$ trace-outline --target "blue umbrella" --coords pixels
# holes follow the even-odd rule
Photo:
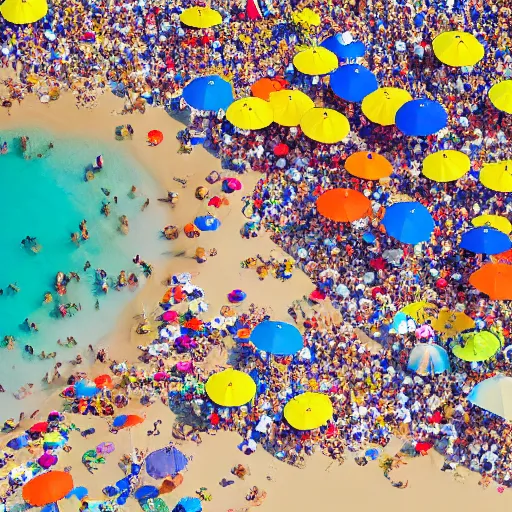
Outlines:
[[[427,208],[418,202],[402,202],[394,204],[388,208],[386,210],[382,223],[386,229],[387,234],[403,243],[415,245],[421,242],[428,241],[434,228],[434,222]]]
[[[325,39],[320,45],[336,54],[339,59],[353,59],[364,56],[366,49],[364,43],[358,41],[347,44],[344,44],[341,33]]]
[[[370,232],[365,232],[362,237],[363,241],[369,244],[374,244],[376,240],[376,237]]]
[[[234,100],[232,85],[218,75],[211,75],[200,77],[193,80],[183,89],[183,97],[188,105],[199,110],[213,111],[217,112],[221,109],[225,111]]]
[[[179,501],[175,507],[172,512],[202,512],[202,504],[200,498],[190,497],[184,497]]]
[[[174,476],[185,468],[188,464],[188,460],[186,456],[176,448],[171,446],[172,447],[163,448],[149,454],[145,461],[147,474],[156,479],[161,479],[170,476]]]
[[[400,108],[396,114],[395,121],[396,126],[406,135],[411,136],[427,136],[435,133],[446,127],[448,120],[448,114],[442,105],[437,102],[423,98],[409,101]]]
[[[378,89],[378,83],[374,74],[369,70],[363,66],[356,64],[348,64],[339,67],[336,71],[331,74],[330,81],[331,87],[335,94],[346,101],[355,102],[363,101],[364,97]]]
[[[81,500],[89,495],[88,489],[82,486],[78,486],[80,487],[76,487],[69,492],[65,497],[67,499],[71,499],[74,495],[78,500],[82,501]]]
[[[479,254],[487,254],[492,255],[507,251],[512,247],[512,244],[508,236],[504,233],[494,228],[484,226],[471,229],[462,235],[460,247],[469,251]]]
[[[283,355],[292,355],[303,349],[303,337],[299,330],[294,326],[286,322],[270,321],[263,321],[256,326],[251,333],[250,340],[259,350],[274,354]]]
[[[79,398],[88,398],[93,397],[102,392],[100,391],[95,384],[89,381],[85,380],[81,380],[74,385],[76,396]]]
[[[442,373],[450,370],[450,364],[448,354],[444,348],[435,344],[419,344],[413,348],[410,354],[407,368],[421,375],[436,374]]]
[[[116,417],[115,417],[112,425],[115,427],[121,427],[125,424],[127,419],[127,415],[120,415]]]
[[[202,231],[215,231],[219,228],[221,224],[220,220],[210,215],[200,216],[195,218],[194,223],[197,228]]]
[[[160,491],[154,486],[148,485],[144,485],[136,490],[134,494],[134,498],[139,501],[142,501],[158,497]]]

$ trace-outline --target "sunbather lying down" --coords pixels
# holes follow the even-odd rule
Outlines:
[[[247,500],[250,501],[252,506],[259,506],[263,503],[267,496],[267,495],[266,491],[258,489],[260,488],[253,486],[246,497]]]

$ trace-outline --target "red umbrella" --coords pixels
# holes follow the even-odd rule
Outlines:
[[[48,422],[39,422],[30,427],[29,431],[33,433],[38,433],[47,432],[48,424]]]
[[[286,144],[282,143],[279,144],[275,146],[273,151],[275,156],[282,157],[286,156],[289,152],[289,148]]]
[[[108,375],[106,373],[95,378],[94,381],[95,384],[98,389],[107,388],[112,390],[113,386],[112,378]]]
[[[374,258],[370,260],[369,265],[375,270],[383,270],[386,268],[387,264],[385,260],[381,257],[377,258]]]
[[[216,208],[220,208],[220,207],[222,204],[222,200],[219,196],[215,196],[211,198],[208,203],[208,206],[213,206]]]
[[[436,285],[437,288],[442,289],[446,288],[448,286],[448,282],[443,278],[441,278],[437,280]]]
[[[164,137],[162,132],[158,130],[150,130],[152,131],[148,132],[147,138],[149,143],[156,146],[162,142]]]

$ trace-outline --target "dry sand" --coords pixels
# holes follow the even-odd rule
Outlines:
[[[340,467],[318,453],[308,459],[306,468],[301,470],[278,461],[260,448],[248,458],[235,448],[242,439],[235,433],[220,433],[216,435],[204,435],[200,446],[185,441],[178,447],[192,457],[183,485],[164,498],[171,508],[181,496],[192,495],[202,485],[213,494],[213,501],[203,504],[206,512],[224,512],[230,509],[243,510],[248,506],[244,497],[251,486],[256,485],[266,490],[269,497],[258,510],[273,511],[308,512],[314,510],[338,511],[353,510],[358,511],[453,510],[476,511],[485,508],[498,512],[508,510],[512,505],[512,493],[508,490],[499,494],[494,483],[485,491],[477,485],[478,477],[465,471],[464,483],[454,482],[453,474],[441,472],[442,458],[436,454],[417,458],[392,473],[392,480],[409,480],[408,489],[394,489],[384,477],[376,461],[364,467],[357,466],[349,453],[345,463]],[[242,194],[249,194],[260,175],[253,173],[242,176],[244,191],[230,195],[230,205],[214,212],[223,221],[220,230],[214,233],[203,233],[199,239],[189,240],[183,235],[170,245],[169,258],[156,268],[153,276],[112,327],[112,334],[102,341],[113,358],[135,360],[142,338],[134,333],[135,316],[140,313],[142,302],[151,311],[165,290],[162,281],[173,273],[187,270],[196,275],[194,282],[204,288],[210,308],[209,314],[214,315],[226,301],[226,294],[234,288],[244,289],[248,295],[246,304],[253,303],[268,308],[274,319],[288,320],[286,311],[291,302],[314,289],[311,283],[302,272],[296,270],[292,279],[284,283],[269,277],[263,283],[258,280],[255,271],[240,269],[241,260],[259,253],[265,257],[277,250],[266,235],[246,241],[238,235],[245,218],[241,215]],[[169,224],[181,226],[207,211],[206,205],[193,197],[196,186],[206,184],[204,178],[213,169],[220,171],[220,162],[197,146],[190,155],[178,155],[175,135],[181,126],[161,110],[149,109],[145,115],[119,116],[111,113],[122,108],[122,102],[109,94],[101,98],[98,108],[91,111],[77,110],[70,94],[47,106],[29,97],[21,107],[14,106],[9,117],[5,109],[0,110],[0,128],[8,130],[41,125],[60,136],[96,138],[102,141],[109,141],[127,151],[145,167],[162,186],[162,198],[168,190],[179,192],[180,200],[176,208],[169,211]],[[71,433],[72,452],[60,455],[58,470],[70,465],[76,485],[84,485],[89,489],[91,499],[102,499],[101,489],[124,476],[116,464],[122,454],[131,452],[133,446],[153,450],[166,445],[171,439],[170,430],[174,416],[163,404],[157,403],[143,411],[147,414],[147,422],[129,433],[121,432],[115,436],[108,432],[106,421],[100,418],[76,416],[68,418],[82,428],[94,427],[97,433],[85,441],[78,433]],[[82,454],[103,441],[114,441],[116,449],[94,475],[90,475],[81,463]],[[54,393],[44,403],[41,396],[27,398],[24,404],[28,413],[37,408],[41,410],[36,419],[42,419],[48,411],[61,403]],[[230,479],[230,467],[242,462],[250,467],[251,476],[223,489],[218,483],[223,478]],[[131,123],[136,133],[133,141],[115,142],[114,127],[127,122]],[[218,255],[200,266],[192,257],[197,246],[217,249]],[[148,147],[144,139],[150,129],[160,129],[165,135],[164,143],[155,148]],[[158,417],[162,420],[160,437],[146,436],[146,431]],[[77,501],[61,503],[61,510],[77,510]],[[124,509],[141,510],[136,502],[130,498]],[[188,186],[184,190],[172,177],[187,178]],[[93,377],[103,372],[103,367],[97,364],[90,370]],[[393,454],[400,446],[398,439],[385,451]],[[143,474],[144,483],[158,483]],[[164,226],[147,226],[156,232]],[[151,198],[151,207],[155,207],[156,198]],[[2,446],[12,435],[1,440]],[[181,257],[172,256],[184,251]]]

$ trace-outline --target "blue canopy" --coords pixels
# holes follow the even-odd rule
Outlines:
[[[487,254],[492,255],[507,251],[512,247],[512,244],[508,236],[504,233],[494,228],[485,226],[473,228],[462,235],[460,247],[469,251],[479,254]]]
[[[102,392],[97,388],[95,384],[89,381],[85,380],[81,380],[74,385],[76,396],[79,398],[88,398],[93,397]]]
[[[120,415],[114,418],[112,425],[115,427],[121,427],[125,424],[127,419],[127,415],[126,415],[122,414],[124,415]]]
[[[220,227],[221,223],[219,219],[210,215],[200,216],[195,218],[194,223],[197,228],[202,231],[216,231]]]
[[[172,511],[173,512],[201,512],[202,508],[201,499],[194,497],[185,497],[180,500]]]
[[[58,503],[52,503],[45,505],[42,509],[41,507],[41,512],[59,512],[59,508],[57,504]]]
[[[410,354],[407,368],[421,375],[429,375],[442,373],[450,370],[450,363],[448,354],[445,349],[438,345],[434,344],[419,344],[413,348]]]
[[[434,222],[427,208],[418,202],[399,202],[387,208],[382,223],[386,229],[387,234],[403,243],[414,245],[429,240],[434,228]]]
[[[161,479],[170,476],[174,476],[185,468],[188,463],[188,459],[184,454],[174,447],[170,446],[156,451],[149,454],[145,460],[147,474],[156,479]]]
[[[213,111],[217,112],[221,109],[225,111],[234,100],[232,85],[218,75],[207,75],[209,76],[200,77],[193,80],[183,89],[183,97],[188,105],[199,110]]]
[[[76,487],[69,492],[65,497],[66,499],[70,499],[74,496],[80,501],[84,498],[89,495],[88,489],[86,487],[80,486]]]
[[[7,443],[7,447],[13,450],[19,450],[27,446],[28,446],[29,440],[30,440],[28,434],[24,434],[20,436],[12,439]]]
[[[283,355],[292,355],[303,349],[303,337],[299,330],[294,326],[286,322],[270,321],[263,321],[256,326],[251,333],[250,340],[258,349],[272,354]]]
[[[133,497],[139,501],[142,501],[150,499],[155,498],[159,495],[159,489],[154,486],[149,485],[145,485],[136,490]]]
[[[330,75],[330,85],[335,94],[346,101],[355,102],[361,101],[369,94],[378,89],[378,83],[376,77],[370,70],[363,66],[356,64],[347,64],[341,66]]]
[[[339,59],[353,59],[364,56],[366,49],[364,44],[360,41],[352,42],[348,44],[344,44],[341,33],[325,39],[321,44],[321,46],[335,53]]]
[[[425,136],[434,134],[447,126],[448,120],[448,114],[442,105],[437,102],[423,98],[406,102],[397,112],[395,119],[396,126],[406,135],[411,136]]]

